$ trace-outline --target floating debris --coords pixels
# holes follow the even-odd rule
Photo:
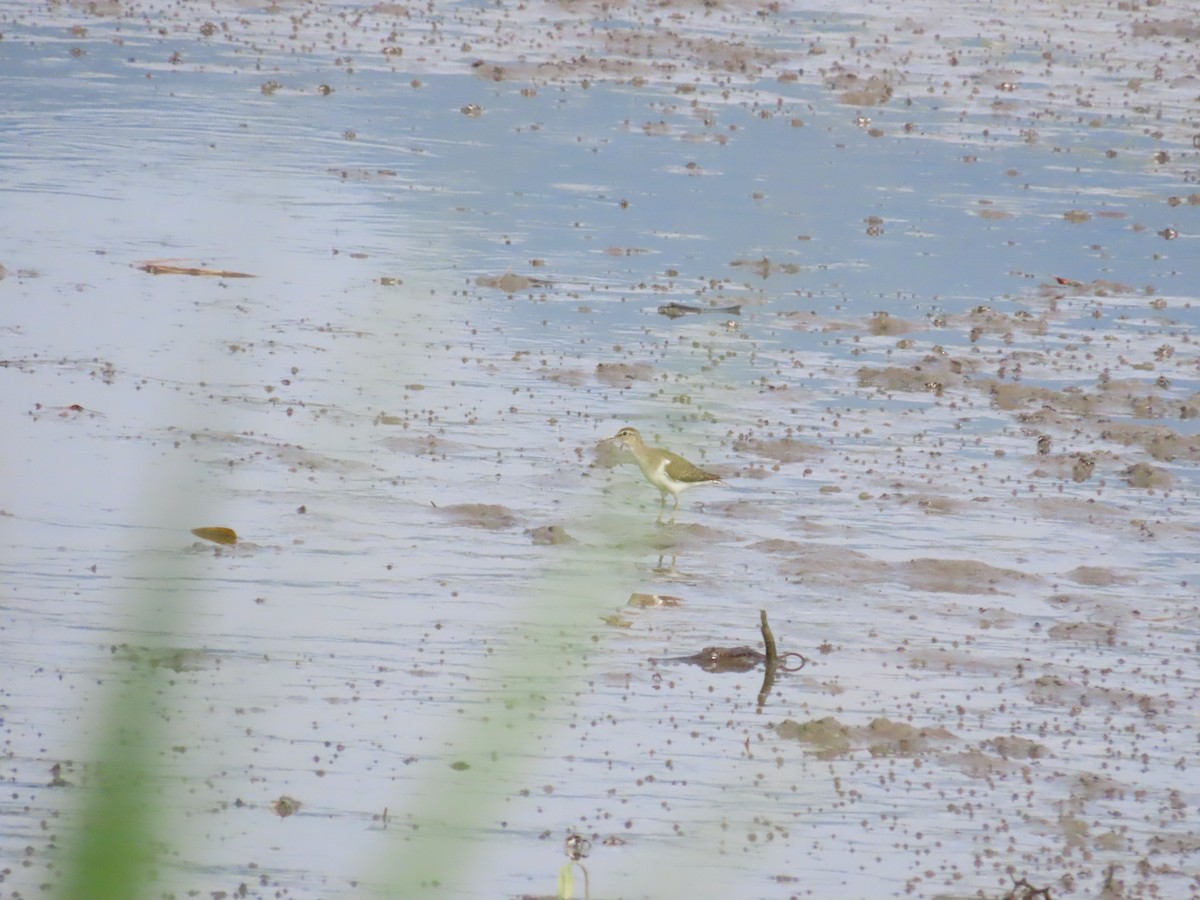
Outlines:
[[[706,671],[715,673],[726,672],[744,672],[754,670],[767,659],[766,655],[749,646],[727,647],[712,646],[706,647],[697,653],[688,656],[662,660],[666,662],[683,663],[698,666]]]
[[[272,811],[281,818],[286,818],[298,812],[302,805],[301,801],[287,795],[281,795],[278,799],[272,802],[271,807]]]
[[[684,602],[682,598],[676,596],[635,592],[630,595],[627,605],[633,607],[642,608],[665,607],[675,607],[682,606]]]
[[[741,315],[741,304],[719,307],[702,307],[692,306],[674,302],[658,306],[657,312],[672,319],[686,315],[695,314],[711,313],[737,315]]]
[[[212,527],[199,527],[191,530],[192,534],[205,540],[224,545],[235,545],[238,541],[238,537],[235,531],[231,528],[220,526]]]
[[[750,671],[765,663],[772,681],[776,668],[789,672],[797,671],[808,663],[808,659],[798,652],[789,652],[780,657],[765,611],[760,611],[760,628],[764,641],[765,653],[746,645],[731,647],[709,646],[692,655],[664,659],[650,662],[691,664],[713,673]],[[779,660],[794,657],[798,662],[793,666],[781,666]]]
[[[480,287],[497,288],[508,294],[512,294],[527,290],[532,287],[550,287],[552,283],[546,280],[516,274],[507,270],[503,275],[497,277],[493,276],[478,276],[475,283]]]
[[[67,787],[71,786],[71,782],[67,780],[63,777],[63,763],[56,763],[50,768],[51,778],[47,785],[49,787]],[[68,766],[73,765],[68,762]]]
[[[168,669],[177,673],[202,671],[213,667],[217,662],[216,657],[206,651],[187,648],[153,648],[122,643],[111,647],[111,652],[115,658],[137,665],[146,665],[153,669]]]
[[[524,534],[531,535],[533,544],[542,545],[555,545],[575,543],[575,539],[560,525],[548,525],[535,528],[526,529]]]
[[[155,275],[182,275],[202,277],[235,278],[254,278],[254,275],[237,271],[212,269],[196,266],[186,266],[178,265],[164,261],[146,261],[136,266],[140,270]]]
[[[874,718],[865,727],[847,725],[830,715],[821,719],[799,722],[789,718],[772,727],[781,739],[797,741],[808,746],[818,759],[830,759],[850,754],[855,749],[860,749],[873,757],[915,758],[940,753],[960,740],[956,735],[942,726],[921,728],[902,721],[894,721],[882,716]]]

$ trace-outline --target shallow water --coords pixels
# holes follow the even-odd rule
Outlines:
[[[996,9],[977,21],[953,5],[759,7],[215,5],[0,3],[3,350],[5,596],[0,611],[6,800],[0,827],[5,895],[49,895],[112,697],[131,672],[151,671],[162,744],[157,771],[170,822],[153,891],[304,897],[553,895],[567,835],[585,835],[593,897],[1000,896],[1017,880],[1085,896],[1185,896],[1195,892],[1197,790],[1188,774],[1196,741],[1198,281],[1194,34],[1169,10]],[[597,448],[624,423],[721,474],[726,484],[685,492],[674,522],[657,523],[656,490]],[[712,674],[672,660],[714,645],[755,644],[761,608],[781,645],[811,658],[757,706],[761,672]],[[253,278],[148,274],[146,261],[248,274]],[[741,314],[659,315],[667,303],[742,307]],[[239,544],[220,548],[189,533],[208,524],[236,528]],[[681,605],[629,608],[633,592],[679,597]],[[535,529],[558,524],[574,542],[540,543]],[[303,804],[286,818],[271,807],[284,794]]]

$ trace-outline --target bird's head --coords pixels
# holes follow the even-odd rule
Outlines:
[[[642,445],[642,439],[640,433],[634,428],[626,426],[619,430],[612,440],[624,446],[632,448]]]

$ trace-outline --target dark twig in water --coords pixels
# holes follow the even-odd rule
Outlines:
[[[721,307],[699,307],[673,302],[658,306],[658,313],[673,319],[684,315],[709,313],[739,315],[741,314],[741,304]]]
[[[765,610],[760,610],[760,617],[761,629],[765,645],[766,653],[766,662],[769,667],[777,664],[778,660],[778,655],[776,643],[768,622],[767,614]]]
[[[766,611],[760,609],[760,624],[766,652],[764,678],[757,699],[759,711],[764,707],[774,685],[778,664],[778,655],[776,643],[768,622]]]
[[[765,647],[765,666],[764,679],[758,695],[758,706],[760,711],[765,704],[773,687],[777,671],[781,669],[786,672],[794,672],[799,670],[807,664],[808,660],[804,655],[797,652],[787,652],[781,657],[778,652],[777,645],[765,610],[760,610],[760,620],[761,630]],[[799,660],[798,664],[790,666],[780,664],[781,659],[785,660],[792,656]]]
[[[800,661],[794,665],[779,665],[780,670],[790,673],[799,671],[806,665],[809,659],[799,652],[792,651],[782,655],[779,660],[786,660],[793,657]]]
[[[765,610],[760,610],[760,619],[762,634],[766,650],[765,658],[767,666],[777,666],[786,672],[795,672],[803,668],[809,660],[802,653],[791,651],[779,656],[773,633],[770,628]],[[800,661],[794,665],[779,665],[782,661],[790,658],[795,658]]]

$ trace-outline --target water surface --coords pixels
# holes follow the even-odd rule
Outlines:
[[[0,6],[3,350],[5,596],[0,608],[6,802],[0,836],[6,894],[52,896],[110,704],[124,682],[148,671],[158,727],[154,772],[166,816],[153,895],[244,891],[246,897],[553,895],[566,837],[584,835],[593,897],[1000,896],[1019,878],[1058,894],[1187,896],[1198,851],[1190,761],[1196,742],[1198,281],[1194,27],[1166,8],[1075,10],[997,7],[980,19],[950,3],[769,6],[113,3]],[[596,447],[625,423],[723,476],[726,485],[685,492],[675,521],[658,522],[658,492]],[[669,660],[715,645],[756,644],[763,609],[782,647],[812,659],[757,704],[762,672],[715,674]],[[741,306],[741,314],[661,316],[668,304]],[[147,261],[254,277],[149,274]],[[206,524],[237,529],[233,548],[192,537]],[[629,608],[634,592],[678,597],[680,605]],[[541,541],[557,525],[573,542]]]

